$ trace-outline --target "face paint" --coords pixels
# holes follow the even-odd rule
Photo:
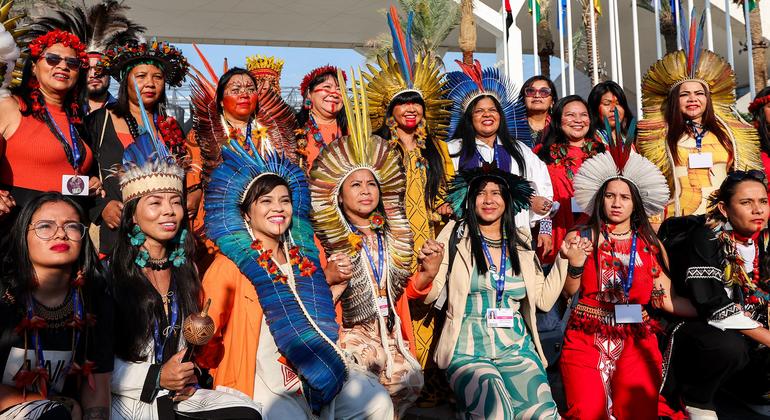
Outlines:
[[[240,95],[236,96],[230,95],[225,95],[223,98],[223,109],[229,114],[239,119],[246,119],[256,110],[257,98],[256,92],[248,95]]]

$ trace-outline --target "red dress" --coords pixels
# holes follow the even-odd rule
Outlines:
[[[658,394],[662,379],[661,365],[662,359],[656,338],[657,324],[643,311],[644,323],[616,324],[614,318],[615,304],[620,296],[615,291],[620,279],[627,277],[631,244],[632,240],[628,239],[615,241],[615,254],[620,263],[617,271],[613,268],[613,258],[606,245],[600,246],[598,274],[595,259],[591,256],[586,262],[581,281],[579,305],[572,312],[565,335],[560,364],[568,410],[563,416],[568,419],[657,419]],[[650,303],[653,281],[660,271],[654,252],[642,239],[638,237],[635,267],[632,284],[628,296],[628,303],[646,305]]]
[[[548,254],[539,255],[542,265],[553,264],[562,242],[568,232],[576,223],[572,207],[572,198],[574,194],[573,183],[573,177],[578,171],[584,160],[594,155],[585,152],[582,147],[566,145],[566,159],[548,163],[547,167],[553,187],[553,201],[559,203],[559,210],[552,218],[553,226],[552,230],[553,248]],[[538,144],[533,151],[537,154],[542,146]]]

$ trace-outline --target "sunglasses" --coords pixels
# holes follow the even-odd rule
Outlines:
[[[544,87],[539,89],[531,88],[533,87],[529,87],[524,89],[524,92],[525,96],[530,97],[547,97],[551,96],[552,92],[550,88]]]
[[[82,67],[84,67],[84,63],[77,58],[73,57],[63,57],[53,53],[46,53],[43,57],[48,65],[52,67],[56,67],[63,59],[68,69],[73,70],[73,71],[78,70]]]
[[[762,171],[758,170],[749,170],[747,171],[736,171],[730,172],[727,176],[727,178],[737,181],[750,180],[755,180],[767,184],[767,178],[766,174]]]

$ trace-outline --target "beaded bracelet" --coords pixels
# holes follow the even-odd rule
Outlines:
[[[539,229],[539,234],[548,235],[552,235],[552,220],[549,218],[544,218],[540,220]]]
[[[574,278],[579,278],[577,277],[583,276],[582,275],[584,271],[584,267],[583,266],[579,267],[575,267],[570,264],[568,267],[567,271],[568,275]]]

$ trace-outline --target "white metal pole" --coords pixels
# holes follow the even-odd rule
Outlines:
[[[536,13],[537,4],[537,0],[530,0],[531,4],[532,16],[532,21],[533,29],[532,27],[533,45],[534,65],[533,67],[534,71],[534,75],[540,75],[540,67],[538,51],[537,28],[538,23]]]
[[[610,40],[610,59],[612,68],[611,73],[611,77],[613,81],[618,81],[618,73],[617,50],[618,52],[617,43],[617,39],[614,15],[615,11],[613,7],[613,0],[609,0],[608,9]]]
[[[684,48],[681,42],[680,13],[680,0],[675,0],[674,6],[675,10],[672,11],[672,15],[674,19],[674,25],[676,29],[676,34],[677,48],[680,49]]]
[[[616,59],[618,67],[618,77],[617,82],[620,86],[624,85],[622,57],[622,46],[620,36],[619,13],[618,4],[618,0],[612,0],[614,9],[615,27],[616,33],[615,37],[616,39],[617,55]]]
[[[731,19],[730,10],[731,0],[724,0],[725,24],[727,48],[726,49],[726,53],[730,66],[735,70],[735,65],[733,55],[733,39],[731,27]]]
[[[661,59],[663,55],[663,51],[661,41],[660,16],[660,0],[654,0],[654,5],[655,27],[656,46],[657,54],[657,59]]]
[[[506,24],[506,15],[505,0],[502,0],[501,5],[501,11],[503,34],[502,32],[503,46],[503,67],[506,77],[509,77],[510,73],[510,62],[508,52],[508,38]]]
[[[596,21],[595,23],[596,14],[593,0],[589,1],[590,15],[590,25],[592,45],[591,56],[593,66],[592,77],[592,85],[597,85],[599,80],[598,73],[598,63],[596,33]]]
[[[572,48],[572,0],[567,0],[567,55],[568,59],[567,67],[569,67],[569,94],[571,95],[575,94],[575,52]]]
[[[750,13],[748,0],[743,2],[745,25],[745,29],[747,42],[748,52],[748,58],[749,86],[752,99],[755,94],[754,70],[753,67],[753,48],[751,34]]]
[[[706,15],[707,37],[707,49],[712,51],[714,50],[713,41],[713,31],[711,15],[711,0],[705,0],[704,8]]]
[[[637,0],[631,0],[632,14],[633,41],[634,51],[634,71],[635,89],[637,109],[637,113],[636,117],[639,121],[642,117],[642,108],[641,85],[640,51],[639,44],[638,16],[637,9]]]
[[[558,19],[559,25],[558,24],[559,38],[560,61],[561,79],[561,95],[562,97],[566,96],[567,88],[567,76],[565,72],[565,62],[564,39],[564,26],[565,24],[563,15],[564,11],[562,0],[557,0]]]
[[[692,0],[688,0],[688,16],[691,16],[694,5]]]

